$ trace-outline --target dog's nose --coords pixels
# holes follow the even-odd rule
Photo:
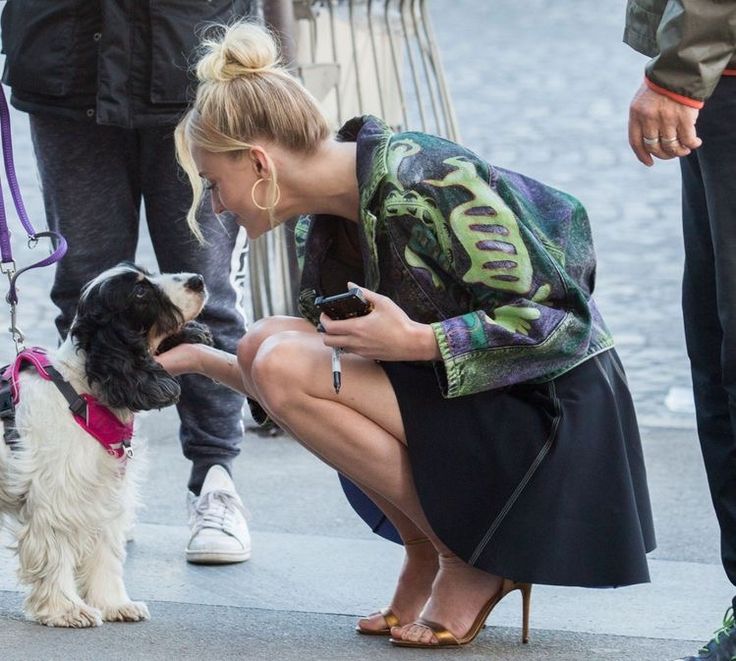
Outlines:
[[[205,286],[203,277],[199,273],[189,278],[185,283],[187,288],[195,292],[202,292]]]

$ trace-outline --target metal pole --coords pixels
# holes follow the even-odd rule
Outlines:
[[[283,287],[287,307],[286,313],[293,315],[298,314],[298,307],[297,303],[300,283],[300,273],[293,236],[297,219],[290,219],[281,226],[279,241],[274,243],[270,250],[265,245],[265,251],[258,251],[264,259],[256,259],[253,266],[263,274],[269,272],[271,251],[281,250],[285,267],[283,277],[278,277],[276,281],[266,278],[265,288]],[[264,22],[279,38],[282,56],[285,66],[293,71],[297,68],[296,55],[296,27],[292,0],[264,0],[263,5]],[[251,285],[254,300],[257,293]],[[268,291],[268,300],[273,298]],[[253,250],[250,257],[256,257]],[[269,314],[275,313],[271,308]],[[254,268],[250,268],[253,275]]]
[[[292,0],[264,0],[263,5],[264,23],[276,33],[280,41],[281,51],[285,65],[291,70],[296,69],[296,54],[295,21]]]

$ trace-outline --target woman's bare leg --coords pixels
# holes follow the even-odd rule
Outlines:
[[[401,623],[409,623],[417,617],[430,595],[432,583],[438,569],[438,553],[431,543],[405,545],[405,557],[395,592],[389,606]],[[238,358],[243,374],[243,379],[247,389],[255,396],[256,388],[251,379],[250,374],[253,360],[264,341],[276,333],[288,330],[300,331],[309,335],[316,334],[314,327],[304,320],[290,317],[272,317],[257,322],[238,345]],[[398,531],[403,542],[413,542],[427,536],[407,517],[398,509],[364,484],[356,483],[387,517]],[[378,630],[387,626],[383,617],[379,612],[358,621],[359,627],[369,630]],[[311,449],[322,460],[331,465],[327,459]],[[296,434],[287,429],[296,439]]]
[[[278,333],[263,341],[250,365],[249,377],[261,404],[280,422],[290,429],[297,439],[345,475],[377,494],[406,516],[432,543],[437,550],[445,556],[433,585],[432,597],[422,612],[422,616],[438,621],[460,637],[466,632],[482,606],[500,587],[501,578],[471,567],[455,557],[433,532],[420,505],[411,474],[402,420],[392,387],[384,371],[373,362],[351,355],[343,356],[343,386],[338,396],[332,388],[330,353],[316,333],[293,330]],[[413,626],[397,630],[397,634],[411,639],[432,640],[431,631]]]

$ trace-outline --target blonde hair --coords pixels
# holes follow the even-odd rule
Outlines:
[[[203,242],[203,236],[196,217],[203,195],[203,185],[192,155],[192,148],[197,147],[212,153],[232,153],[238,155],[252,147],[254,139],[264,139],[301,153],[312,153],[330,134],[329,124],[312,96],[300,82],[281,65],[276,39],[263,27],[253,22],[241,21],[228,26],[215,26],[215,34],[204,39],[200,45],[203,53],[196,66],[198,85],[195,101],[180,121],[175,131],[177,159],[187,174],[193,191],[193,200],[187,216],[187,223],[196,237]],[[268,159],[272,173],[266,199],[276,200],[277,182],[276,170]],[[273,210],[269,209],[270,220],[274,223]]]

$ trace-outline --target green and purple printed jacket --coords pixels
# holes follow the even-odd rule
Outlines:
[[[460,396],[528,381],[548,381],[612,346],[612,338],[591,298],[595,275],[595,258],[587,215],[580,202],[571,196],[519,174],[491,166],[474,153],[448,140],[417,132],[394,133],[381,120],[368,116],[353,119],[338,132],[338,140],[357,141],[357,171],[360,195],[360,221],[357,225],[328,215],[306,216],[297,223],[296,238],[303,265],[300,305],[302,314],[316,325],[319,314],[313,303],[317,294],[329,295],[345,291],[348,279],[391,298],[415,321],[432,325],[443,359],[434,364],[444,396]]]

